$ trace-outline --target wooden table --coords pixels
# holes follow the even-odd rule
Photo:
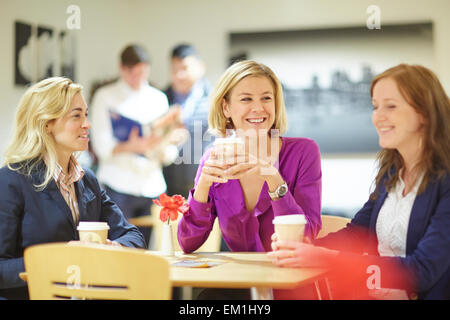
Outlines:
[[[176,251],[175,256],[166,257],[172,264],[179,261],[191,260],[209,262],[219,262],[220,264],[207,268],[171,267],[171,278],[173,286],[207,287],[210,288],[250,288],[252,299],[264,300],[265,299],[273,299],[273,293],[272,289],[293,289],[297,287],[316,282],[316,288],[318,291],[317,280],[325,277],[327,270],[320,268],[282,268],[274,265],[267,256],[266,253],[244,252],[229,252],[207,253],[184,254]],[[161,253],[154,251],[147,251],[151,254],[156,254],[161,255]]]
[[[273,289],[291,289],[313,283],[315,284],[318,296],[320,299],[320,291],[318,287],[318,280],[325,278],[328,270],[320,268],[282,268],[274,265],[267,256],[266,253],[244,252],[229,252],[207,253],[184,254],[181,252],[176,252],[174,256],[164,256],[172,264],[180,261],[217,262],[220,264],[205,268],[197,268],[172,266],[170,276],[173,286],[186,287],[227,288],[250,288],[252,300],[264,300],[273,299]],[[156,251],[147,251],[148,253],[163,256],[162,252]],[[26,272],[20,274],[20,278],[26,281],[27,277]]]

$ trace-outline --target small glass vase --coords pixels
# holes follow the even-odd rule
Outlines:
[[[162,231],[161,248],[161,252],[165,255],[169,256],[173,256],[174,254],[174,250],[172,232],[172,228],[171,224],[165,223],[163,223]]]

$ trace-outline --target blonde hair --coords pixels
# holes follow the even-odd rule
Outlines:
[[[69,79],[61,77],[51,77],[43,80],[29,88],[22,97],[19,103],[16,113],[15,125],[13,139],[5,153],[5,164],[12,170],[17,171],[29,177],[33,170],[45,157],[46,165],[45,173],[43,182],[34,186],[39,190],[43,190],[52,178],[54,172],[57,164],[57,156],[54,139],[51,134],[46,131],[47,124],[51,121],[60,118],[69,110],[72,99],[76,93],[81,92],[82,88],[80,85],[74,83]]]
[[[223,99],[228,100],[230,93],[235,86],[243,79],[250,76],[259,77],[265,77],[270,80],[274,88],[275,106],[275,120],[272,129],[278,129],[280,135],[287,131],[287,120],[283,94],[281,83],[277,77],[271,69],[265,65],[251,60],[245,60],[236,63],[230,66],[221,77],[217,83],[211,95],[211,102],[208,122],[210,130],[215,134],[222,137],[226,135],[227,123],[227,119],[223,112],[222,103]]]
[[[373,96],[373,91],[375,86],[381,79],[388,78],[393,79],[397,85],[399,90],[403,97],[416,111],[424,117],[425,121],[422,158],[418,165],[418,170],[424,172],[424,177],[419,188],[418,193],[423,192],[428,184],[432,179],[441,178],[450,173],[450,100],[436,75],[431,70],[419,65],[400,64],[385,71],[374,78],[371,87],[371,96]],[[400,170],[404,167],[403,160],[399,152],[395,149],[382,149],[377,156],[379,163],[380,169],[375,179],[376,189],[371,198],[376,199],[378,195],[378,191],[381,181],[385,184],[387,191],[391,191],[399,179]],[[387,180],[383,179],[387,174]]]

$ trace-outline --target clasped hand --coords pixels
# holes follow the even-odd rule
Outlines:
[[[253,155],[238,148],[227,148],[223,147],[219,148],[216,147],[211,151],[209,159],[205,162],[201,172],[199,183],[200,185],[209,187],[214,183],[225,183],[229,180],[235,179],[239,179],[247,174],[258,175],[264,178],[274,175],[279,171],[269,161],[258,158]]]
[[[132,152],[140,154],[144,154],[150,149],[156,146],[161,141],[161,137],[153,135],[144,136],[144,137],[139,136],[139,131],[137,127],[133,127],[131,131],[127,142],[128,147]]]
[[[330,265],[332,258],[338,253],[336,251],[312,245],[309,239],[306,236],[304,242],[296,241],[280,241],[275,233],[271,237],[272,242],[271,246],[273,251],[267,254],[274,264],[284,267],[326,267]]]

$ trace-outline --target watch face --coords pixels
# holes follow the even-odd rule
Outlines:
[[[278,194],[280,197],[285,195],[287,193],[288,189],[285,185],[284,185],[280,186],[280,187],[278,191]]]

